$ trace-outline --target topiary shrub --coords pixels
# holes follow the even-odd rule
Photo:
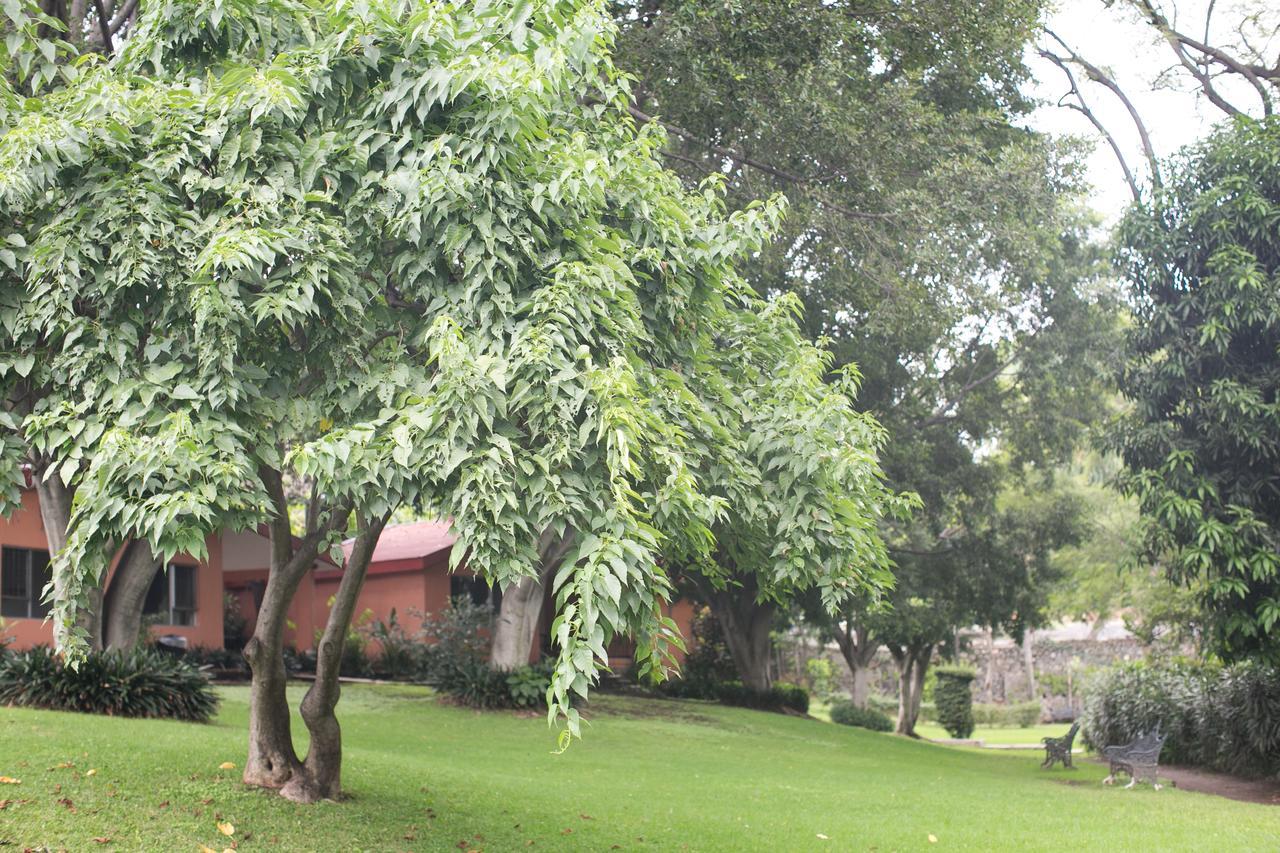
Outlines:
[[[831,704],[830,715],[833,722],[843,725],[858,727],[880,732],[891,732],[894,727],[893,721],[886,715],[870,708],[859,708],[847,700],[839,700]]]
[[[933,693],[938,721],[953,738],[968,738],[974,730],[974,720],[972,704],[971,683],[977,675],[973,669],[963,667],[943,666],[935,669],[936,681]]]
[[[723,704],[741,707],[779,712],[785,710],[807,713],[809,705],[809,694],[802,688],[795,685],[780,683],[762,691],[748,687],[739,681],[727,681],[716,685],[714,698]]]
[[[166,718],[200,722],[207,722],[217,710],[218,699],[207,677],[197,668],[181,658],[143,647],[128,651],[91,652],[76,671],[64,666],[60,658],[47,646],[0,657],[0,703],[48,709],[133,717]]]

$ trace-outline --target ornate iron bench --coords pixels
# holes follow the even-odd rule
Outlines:
[[[1074,738],[1079,730],[1080,722],[1075,722],[1066,735],[1059,737],[1046,737],[1041,739],[1046,753],[1042,768],[1052,768],[1055,763],[1061,762],[1065,768],[1075,769],[1071,758]]]
[[[1103,784],[1113,784],[1117,773],[1126,772],[1132,780],[1125,788],[1132,788],[1141,778],[1150,781],[1155,789],[1159,790],[1162,786],[1158,783],[1157,770],[1158,761],[1166,736],[1159,733],[1161,727],[1157,727],[1128,744],[1104,747],[1102,753],[1108,759],[1110,766],[1110,775],[1103,780]]]

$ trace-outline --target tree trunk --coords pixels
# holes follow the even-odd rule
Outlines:
[[[373,552],[386,521],[385,517],[362,524],[343,573],[318,651],[316,677],[301,703],[300,712],[310,734],[310,747],[301,767],[281,790],[281,795],[296,802],[311,803],[323,799],[337,799],[341,794],[341,767],[342,753],[341,730],[335,711],[341,692],[339,680],[343,651],[351,621]]]
[[[870,665],[874,660],[878,645],[872,641],[868,631],[864,628],[850,629],[847,623],[835,635],[838,646],[852,676],[852,687],[851,700],[855,707],[866,709],[870,694]]]
[[[573,529],[568,529],[560,536],[549,528],[541,534],[538,549],[540,569],[537,577],[524,577],[504,590],[501,604],[492,632],[489,662],[494,669],[512,670],[529,664],[536,630],[548,587],[576,538]]]
[[[757,593],[754,579],[749,579],[742,586],[713,591],[707,596],[710,607],[718,622],[730,653],[743,684],[753,690],[764,691],[770,688],[771,630],[776,607],[770,602],[760,602],[756,600]]]
[[[131,649],[139,642],[141,632],[143,609],[147,593],[159,567],[159,562],[155,557],[149,544],[144,540],[134,540],[126,545],[104,598],[103,614],[105,647],[113,649]]]
[[[995,653],[994,630],[994,626],[988,626],[987,631],[987,668],[985,676],[985,683],[986,701],[994,701],[994,678],[996,666]]]
[[[909,646],[905,647],[890,645],[889,649],[899,669],[899,706],[898,717],[895,728],[896,733],[911,737],[916,737],[915,728],[919,716],[924,682],[931,659],[933,648],[932,643],[921,646]]]
[[[39,501],[39,507],[47,545],[51,560],[56,560],[58,554],[66,547],[73,495],[73,490],[64,483],[59,473],[55,471],[47,477],[48,467],[33,464],[32,477]],[[90,584],[82,604],[78,609],[77,622],[88,631],[90,648],[98,649],[102,648],[102,635],[100,615],[102,597],[101,587],[106,578],[101,578],[94,584]],[[64,600],[69,593],[64,578],[59,578],[59,572],[54,572],[54,596],[56,600]]]
[[[1039,692],[1035,674],[1034,663],[1033,638],[1033,630],[1029,628],[1024,633],[1022,645],[1024,661],[1028,683],[1030,699],[1039,700]]]
[[[291,738],[290,711],[286,695],[287,674],[283,662],[283,638],[289,606],[302,579],[313,566],[325,537],[345,526],[350,510],[345,505],[331,508],[325,524],[309,532],[295,545],[288,519],[288,509],[279,472],[265,469],[261,473],[264,485],[275,506],[276,514],[270,524],[271,566],[253,634],[242,652],[251,669],[250,715],[248,755],[243,776],[245,784],[271,788],[282,788],[301,767]]]

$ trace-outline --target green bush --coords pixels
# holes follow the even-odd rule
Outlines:
[[[839,700],[831,704],[830,715],[833,722],[843,725],[859,727],[880,732],[891,732],[894,727],[893,721],[886,715],[876,710],[869,708],[865,709],[859,708],[847,700]]]
[[[0,656],[0,703],[49,709],[132,717],[167,718],[200,722],[207,722],[216,711],[218,700],[207,677],[197,668],[181,658],[143,647],[128,651],[91,652],[76,670],[65,667],[59,657],[48,647],[38,647],[27,651]]]
[[[1098,674],[1086,688],[1083,727],[1085,743],[1094,750],[1106,745],[1124,743],[1158,725],[1167,736],[1161,760],[1200,766],[1241,775],[1266,776],[1280,775],[1280,669],[1250,662],[1227,667],[1195,662],[1140,662],[1119,666]]]
[[[486,633],[490,627],[493,614],[489,607],[475,604],[468,596],[458,596],[444,610],[434,613],[421,613],[411,611],[422,618],[422,629],[414,635],[417,642],[418,678],[439,687],[440,678],[447,678],[459,668],[486,661],[489,645]]]
[[[718,686],[737,680],[737,672],[717,621],[708,607],[703,607],[695,615],[691,623],[691,640],[689,652],[681,666],[679,676],[663,682],[660,687],[663,693],[680,698],[717,699]]]
[[[506,680],[510,704],[518,708],[528,708],[540,705],[546,701],[546,693],[550,685],[554,664],[548,660],[535,665],[524,666],[509,673]]]
[[[436,678],[436,688],[462,705],[480,709],[496,709],[511,707],[511,692],[507,681],[509,673],[495,669],[483,660],[463,660],[439,672]]]
[[[380,648],[378,656],[371,661],[372,670],[378,677],[394,680],[411,680],[418,676],[421,669],[420,654],[420,647],[405,631],[398,620],[396,609],[392,608],[386,621],[376,619],[366,628],[369,640],[377,643]]]
[[[972,706],[971,684],[976,674],[971,668],[945,666],[934,669],[936,680],[933,693],[939,722],[953,738],[968,738],[974,730],[974,718]]]
[[[1014,727],[1025,728],[1037,724],[1043,710],[1038,700],[1007,705],[974,703],[972,707],[975,724],[981,727]]]
[[[748,687],[739,681],[726,681],[716,686],[714,698],[723,704],[760,710],[776,711],[791,710],[801,713],[807,713],[809,705],[809,694],[802,688],[795,685],[780,683],[762,691]]]

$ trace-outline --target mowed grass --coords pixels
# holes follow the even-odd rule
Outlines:
[[[202,843],[220,851],[234,838],[240,850],[769,850],[1275,850],[1280,836],[1280,809],[1173,790],[1103,788],[1103,767],[1084,763],[1077,771],[1039,771],[1037,755],[962,750],[803,719],[692,702],[603,697],[592,702],[586,737],[563,755],[553,755],[554,737],[541,717],[503,713],[482,714],[440,704],[425,689],[350,686],[340,706],[345,736],[347,802],[300,806],[241,784],[238,770],[220,770],[222,762],[243,763],[247,692],[242,688],[223,688],[223,711],[211,726],[0,708],[0,775],[21,779],[21,785],[0,785],[0,840],[21,849],[197,851]],[[231,839],[219,833],[218,822],[234,825]]]

